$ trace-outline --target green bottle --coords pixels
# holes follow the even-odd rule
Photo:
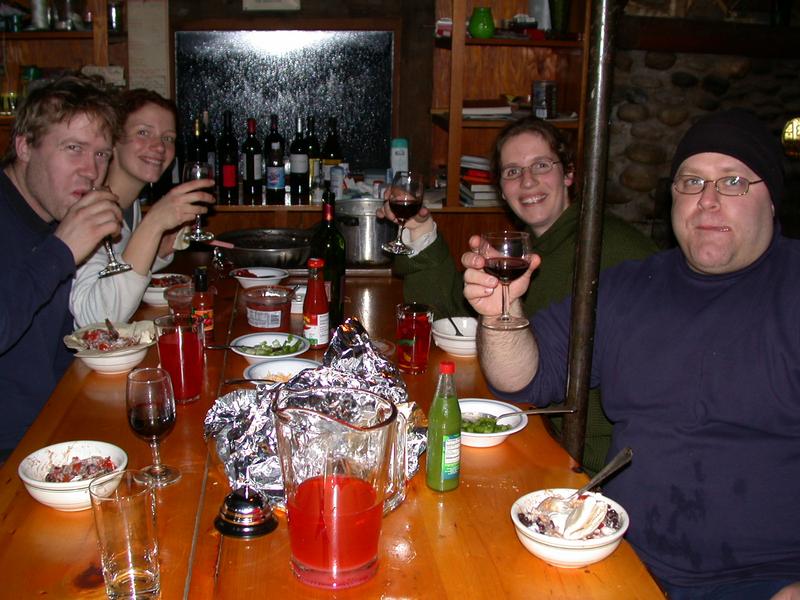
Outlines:
[[[458,487],[460,474],[461,414],[454,382],[455,363],[448,361],[441,361],[439,369],[439,379],[428,417],[426,480],[428,487],[438,491],[449,491]]]

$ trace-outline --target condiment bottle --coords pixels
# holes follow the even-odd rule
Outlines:
[[[329,304],[329,325],[332,330],[338,327],[343,321],[346,259],[346,240],[335,224],[335,199],[330,189],[326,189],[323,195],[322,218],[311,239],[311,247],[312,255],[321,257],[325,262],[323,273],[323,277]]]
[[[439,377],[436,390],[428,416],[426,482],[429,487],[437,491],[449,491],[458,487],[460,474],[461,418],[461,414],[454,381],[455,363],[448,361],[441,361],[439,369]]]
[[[203,319],[204,335],[206,340],[211,340],[214,336],[214,290],[209,288],[207,267],[202,266],[195,268],[194,277],[194,286],[195,292],[192,301],[192,311],[194,316],[199,316]]]
[[[309,341],[311,349],[321,349],[327,347],[330,337],[328,298],[325,289],[322,270],[325,264],[324,258],[310,258],[307,263],[309,274],[307,288],[303,306],[303,335]]]

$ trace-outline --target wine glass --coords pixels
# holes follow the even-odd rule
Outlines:
[[[485,259],[484,270],[499,279],[502,286],[502,311],[499,316],[491,317],[483,316],[481,320],[483,326],[490,329],[499,330],[509,330],[522,329],[528,326],[529,322],[526,318],[509,315],[508,309],[508,287],[510,282],[523,275],[528,268],[531,254],[530,237],[527,232],[503,231],[482,234],[479,252]]]
[[[204,161],[189,161],[184,165],[183,174],[183,181],[185,182],[203,179],[211,178],[212,174],[212,168],[210,164]],[[185,235],[187,241],[203,242],[207,242],[214,239],[214,234],[203,230],[202,227],[201,216],[199,213],[195,218],[195,222],[192,230]]]
[[[128,421],[133,431],[150,444],[154,464],[141,469],[152,478],[156,486],[163,487],[176,482],[181,476],[179,469],[161,464],[159,442],[173,429],[176,418],[176,408],[171,380],[167,371],[161,368],[142,368],[131,371],[127,378],[126,402]]]
[[[99,279],[116,274],[131,270],[132,266],[117,259],[113,248],[111,235],[103,238],[103,245],[108,259],[107,264],[98,274]],[[92,191],[98,191],[111,192],[109,187],[101,185],[96,185],[92,187]]]
[[[398,255],[409,255],[413,250],[402,242],[402,234],[407,220],[412,218],[418,213],[422,206],[424,187],[422,179],[415,173],[408,171],[398,171],[394,176],[389,191],[389,205],[399,224],[398,232],[396,239],[382,245],[382,249],[387,252]]]

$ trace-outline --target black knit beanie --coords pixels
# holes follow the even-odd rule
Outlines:
[[[677,146],[671,166],[670,178],[674,179],[676,173],[682,163],[689,157],[698,153],[711,152],[729,155],[743,162],[765,182],[774,206],[778,208],[784,192],[783,151],[779,141],[758,118],[748,111],[736,108],[712,113],[703,117],[689,128]]]

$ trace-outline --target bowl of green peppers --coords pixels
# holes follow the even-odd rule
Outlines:
[[[462,417],[461,428],[461,442],[463,446],[478,447],[491,447],[501,444],[511,435],[523,429],[528,423],[528,417],[521,413],[521,409],[515,405],[496,400],[475,398],[461,398],[459,402]],[[497,416],[512,412],[519,413],[498,420]]]

